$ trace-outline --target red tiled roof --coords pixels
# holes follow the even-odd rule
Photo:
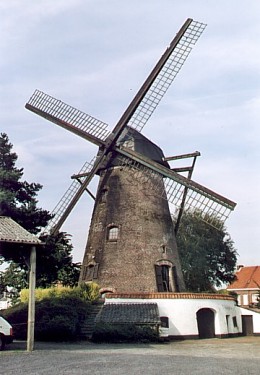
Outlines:
[[[210,299],[227,300],[231,300],[235,299],[233,297],[226,294],[201,293],[189,293],[191,292],[184,293],[180,293],[164,292],[166,293],[160,292],[142,292],[138,293],[107,293],[105,298],[107,299],[105,300],[114,299]]]
[[[229,290],[242,289],[260,289],[260,266],[251,266],[247,267],[243,267],[236,273],[236,277],[237,279],[232,283],[230,285],[227,289]]]

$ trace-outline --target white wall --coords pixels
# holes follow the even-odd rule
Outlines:
[[[241,315],[252,315],[253,317],[253,330],[255,334],[260,334],[260,313],[255,312],[252,310],[247,309],[243,308],[239,308]]]
[[[199,309],[206,308],[211,309],[215,314],[215,335],[221,335],[234,334],[242,332],[242,325],[240,308],[238,308],[233,300],[213,299],[154,299],[114,298],[108,298],[105,303],[141,303],[154,302],[158,305],[160,316],[165,316],[169,318],[169,329],[163,329],[164,335],[168,334],[170,336],[189,336],[198,335],[198,330],[196,314]],[[234,327],[233,321],[233,317],[236,317],[238,327]],[[230,316],[228,326],[227,323],[226,315]]]

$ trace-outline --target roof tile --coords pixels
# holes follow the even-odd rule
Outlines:
[[[232,283],[230,285],[227,289],[229,290],[242,289],[253,289],[260,288],[260,266],[251,266],[247,267],[242,267],[236,274],[236,280]]]
[[[156,303],[106,303],[103,307],[99,313],[96,318],[96,322],[101,322],[113,324],[125,324],[129,323],[142,324],[159,324],[160,320],[158,307]]]
[[[0,242],[18,243],[29,244],[33,244],[37,245],[42,244],[38,237],[30,233],[12,219],[10,217],[0,216]]]

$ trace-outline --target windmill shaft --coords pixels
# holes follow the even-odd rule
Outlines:
[[[212,200],[221,205],[226,207],[231,210],[234,210],[236,203],[226,198],[203,186],[183,176],[178,174],[172,170],[169,169],[147,158],[140,154],[129,149],[124,147],[119,147],[121,148],[116,147],[116,151],[121,154],[127,157],[160,174],[164,177],[169,178],[186,187]]]

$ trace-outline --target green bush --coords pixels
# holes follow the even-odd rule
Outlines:
[[[62,341],[78,339],[80,332],[80,328],[86,317],[90,308],[91,303],[82,301],[80,298],[68,296],[70,297],[56,297],[46,298],[40,301],[36,301],[35,308],[35,340],[56,341]],[[27,331],[28,305],[24,303],[22,303],[6,310],[3,314],[13,327],[14,333],[16,339],[26,339]]]
[[[59,298],[60,297],[74,297],[79,298],[84,301],[96,301],[99,297],[99,286],[95,283],[86,283],[88,284],[83,283],[78,286],[74,287],[66,287],[62,286],[47,288],[46,289],[42,288],[35,288],[35,300],[40,301],[47,298],[55,297]],[[23,289],[20,293],[20,298],[21,302],[28,303],[29,297],[29,289]]]
[[[97,342],[111,342],[115,343],[124,342],[155,342],[159,340],[159,336],[158,332],[149,326],[138,326],[133,324],[115,325],[114,324],[98,323],[96,326],[92,336],[92,341]]]

